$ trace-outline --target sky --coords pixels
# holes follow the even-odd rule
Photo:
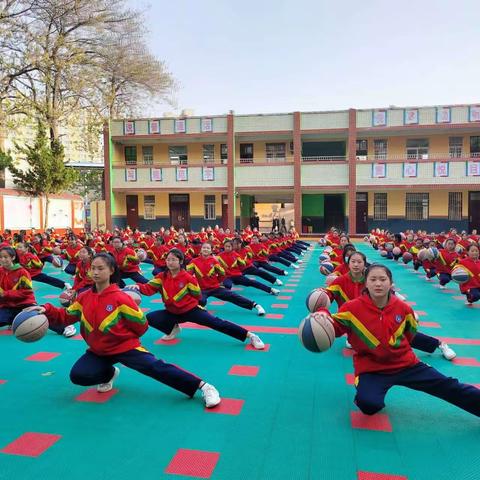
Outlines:
[[[224,114],[233,109],[237,114],[332,110],[396,106],[444,105],[480,102],[480,0],[406,0],[402,1],[354,0],[245,0],[238,2],[223,0],[151,0],[149,5],[141,0],[129,0],[130,5],[145,11],[148,44],[154,54],[165,63],[178,82],[176,94],[177,110],[166,105],[156,106],[155,114],[189,108],[197,115]]]

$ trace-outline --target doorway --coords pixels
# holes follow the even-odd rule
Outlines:
[[[469,192],[469,208],[468,212],[469,218],[469,232],[475,229],[480,230],[480,191],[476,191],[474,192]]]
[[[186,232],[190,230],[190,213],[189,198],[189,194],[170,194],[169,197],[170,224],[175,227],[175,229],[183,228]]]
[[[356,192],[356,229],[355,231],[357,234],[362,233],[368,233],[368,221],[367,223],[368,215],[368,192]]]
[[[221,199],[221,205],[222,211],[221,209],[222,221],[222,228],[226,229],[227,227],[228,229],[228,195],[222,194]]]
[[[345,228],[345,213],[344,202],[345,194],[326,194],[324,201],[324,221],[325,229],[327,230],[334,227],[343,232]]]
[[[127,222],[127,225],[131,228],[138,228],[138,223],[139,218],[138,211],[138,195],[126,195]]]

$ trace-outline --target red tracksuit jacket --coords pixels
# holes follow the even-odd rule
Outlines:
[[[73,289],[77,291],[85,287],[92,285],[94,283],[91,277],[91,263],[92,262],[88,261],[84,264],[81,260],[77,262],[75,272]]]
[[[32,305],[36,304],[36,300],[33,292],[30,274],[20,264],[15,264],[12,269],[6,269],[0,266],[0,291],[2,294],[0,298],[0,307],[11,308],[15,308]]]
[[[168,270],[160,273],[146,284],[137,284],[141,293],[145,295],[150,296],[158,292],[161,294],[166,310],[175,314],[181,314],[189,311],[198,306],[199,300],[201,296],[201,290],[196,279],[191,274],[182,269],[174,278]]]
[[[100,356],[117,354],[141,347],[139,337],[143,335],[149,326],[143,313],[130,296],[119,289],[118,285],[112,284],[100,293],[96,293],[93,288],[81,293],[73,304],[66,309],[56,307],[50,304],[45,305],[47,319],[53,323],[64,325],[69,325],[79,321],[81,325],[81,334],[92,352]]]
[[[359,282],[354,282],[349,272],[334,279],[332,283],[326,288],[327,293],[330,299],[336,301],[339,307],[343,305],[344,303],[359,297],[362,293],[365,284],[363,279]]]
[[[458,262],[458,265],[466,269],[471,275],[470,279],[465,283],[459,285],[461,293],[466,294],[471,288],[480,288],[480,260],[475,261],[467,257]]]
[[[37,255],[31,254],[33,253],[28,252],[22,255],[17,252],[19,257],[20,265],[26,269],[29,273],[32,278],[41,273],[43,268],[43,264]]]
[[[222,252],[218,255],[218,259],[220,263],[224,269],[227,277],[233,277],[242,275],[242,269],[245,265],[244,261],[238,253],[234,251],[229,252]]]
[[[342,305],[338,313],[333,315],[335,331],[337,337],[346,333],[354,351],[353,361],[356,376],[365,373],[377,372],[382,373],[394,373],[402,369],[412,366],[420,362],[409,345],[416,332],[417,324],[412,308],[407,304],[391,294],[388,304],[382,309],[378,308],[366,293],[359,297]]]
[[[194,276],[195,276],[198,281],[201,290],[206,290],[219,288],[222,281],[225,275],[225,270],[217,259],[212,255],[206,258],[201,256],[193,259],[187,266],[186,270]]]
[[[120,270],[120,271],[128,273],[135,272],[139,272],[139,260],[134,250],[128,247],[125,247],[120,250],[113,248],[109,251],[115,259]]]

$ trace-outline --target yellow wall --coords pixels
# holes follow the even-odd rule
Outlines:
[[[286,147],[285,153],[286,157],[293,157],[293,155],[290,155],[290,141],[282,140],[273,140],[268,142],[262,141],[253,142],[247,141],[237,141],[236,145],[235,156],[237,162],[240,162],[240,143],[253,143],[254,152],[254,161],[259,163],[266,162],[266,143],[285,143]]]
[[[449,192],[445,190],[435,190],[429,192],[429,216],[435,216],[448,217],[448,202]]]
[[[119,216],[117,215],[122,215],[126,216],[126,194],[124,193],[118,192],[120,193],[114,193],[112,197],[112,209],[114,213],[114,215]]]
[[[387,193],[387,217],[396,216],[405,216],[405,191],[392,191]]]

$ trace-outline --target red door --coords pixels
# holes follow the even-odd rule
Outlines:
[[[126,195],[127,221],[127,225],[131,228],[138,228],[138,195]]]
[[[222,228],[228,228],[228,196],[226,195],[222,195],[222,213],[221,211],[222,217]]]
[[[356,194],[356,234],[363,233],[367,233],[368,231],[367,219],[368,213],[368,193],[358,192]]]
[[[469,192],[469,232],[475,229],[480,230],[480,191],[476,191],[472,192]]]
[[[190,231],[190,217],[189,198],[189,194],[170,194],[169,198],[170,210],[170,222],[177,230],[182,227],[186,231]]]

